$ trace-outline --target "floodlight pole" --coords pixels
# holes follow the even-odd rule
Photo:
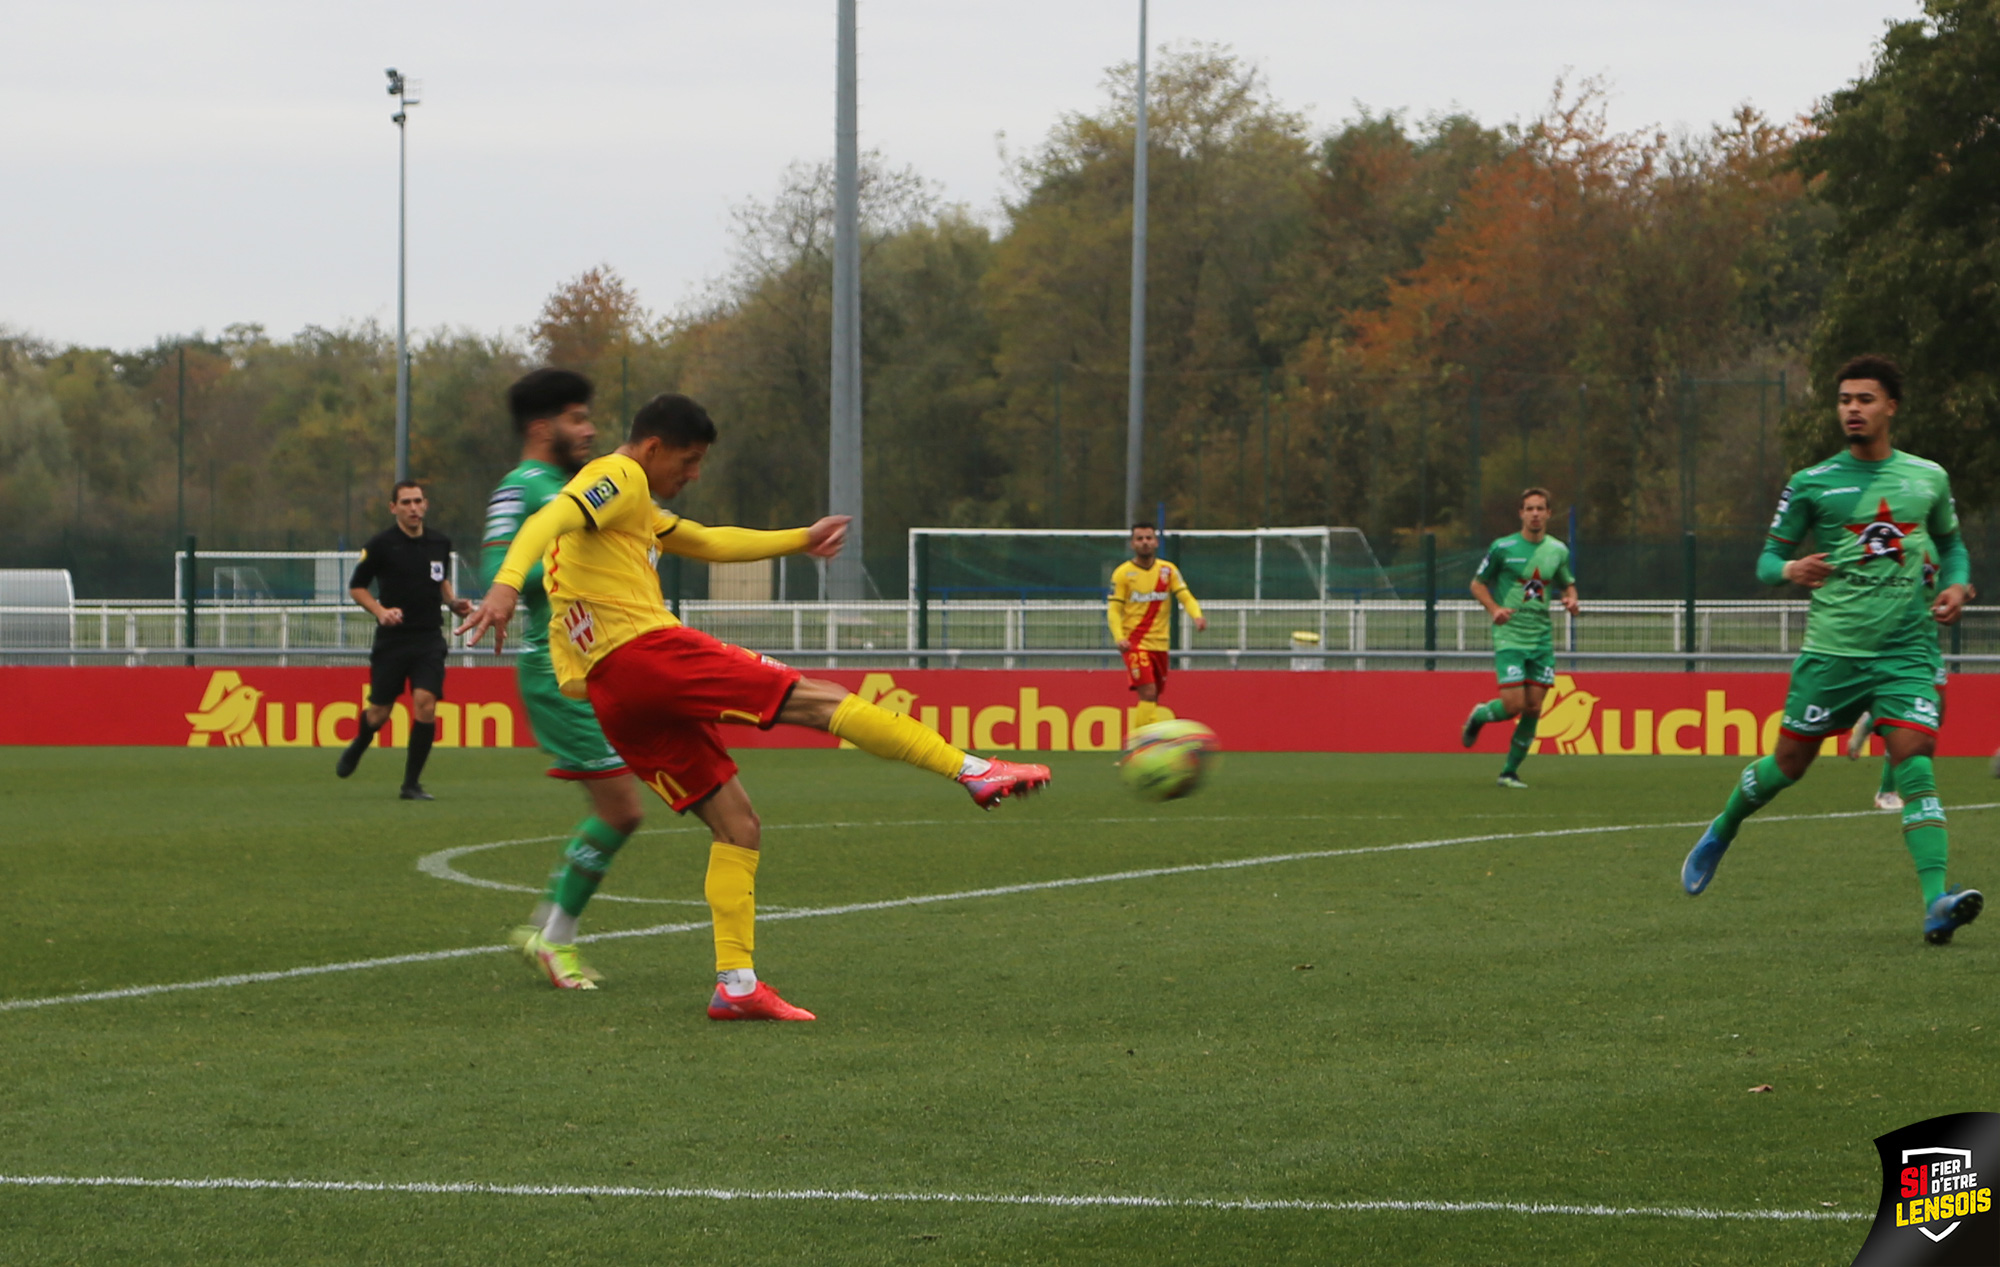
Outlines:
[[[398,129],[399,162],[398,233],[398,279],[396,356],[397,381],[396,394],[395,470],[398,482],[409,478],[410,409],[406,316],[406,189],[407,185],[406,130],[407,108],[419,103],[405,77],[394,68],[386,70],[389,94],[398,98],[398,107],[392,118]]]
[[[1124,524],[1136,523],[1140,506],[1143,441],[1146,299],[1147,214],[1148,188],[1147,160],[1148,138],[1147,95],[1147,0],[1140,0],[1137,74],[1132,243],[1131,297],[1126,488]]]
[[[862,400],[860,335],[857,44],[855,0],[837,0],[836,196],[834,245],[828,513],[851,516],[844,550],[828,567],[829,597],[836,599],[866,599],[863,521]]]

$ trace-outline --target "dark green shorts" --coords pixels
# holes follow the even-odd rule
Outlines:
[[[1494,654],[1497,683],[1502,687],[1519,686],[1530,683],[1551,687],[1555,680],[1554,652],[1552,648],[1539,648],[1534,650],[1514,649],[1495,649]]]
[[[562,695],[545,646],[524,650],[517,663],[517,682],[537,743],[551,757],[550,777],[582,780],[608,777],[626,772],[626,763],[606,740],[589,702]]]
[[[1808,652],[1799,656],[1793,667],[1780,730],[1798,739],[1814,740],[1849,729],[1863,712],[1871,713],[1875,726],[1901,726],[1936,735],[1940,720],[1936,680],[1941,669],[1937,657],[1925,649],[1887,652],[1872,658],[1834,656]]]

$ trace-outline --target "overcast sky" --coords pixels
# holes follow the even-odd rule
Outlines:
[[[677,310],[727,265],[731,206],[772,191],[787,163],[831,156],[835,7],[831,0],[579,0],[566,4],[486,0],[256,0],[5,0],[0,30],[0,324],[57,341],[132,347],[165,335],[255,321],[282,337],[305,325],[395,317],[396,138],[382,69],[396,65],[424,85],[410,123],[410,324],[501,332],[526,326],[554,285],[601,260],[619,269],[654,310]],[[1275,0],[1153,0],[1151,44],[1224,43],[1265,70],[1276,96],[1326,130],[1365,105],[1417,115],[1459,107],[1492,124],[1532,117],[1564,71],[1610,80],[1614,124],[1706,128],[1744,101],[1787,118],[1862,72],[1886,21],[1917,16],[1915,0],[1515,0],[1411,0],[1373,5]],[[860,0],[861,143],[941,184],[948,198],[991,213],[1004,186],[997,136],[1018,151],[1037,143],[1064,112],[1096,109],[1104,69],[1135,54],[1137,3],[1096,0]]]

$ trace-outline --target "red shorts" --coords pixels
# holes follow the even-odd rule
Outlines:
[[[592,669],[587,680],[588,697],[607,740],[639,779],[648,784],[677,812],[683,812],[734,777],[738,769],[723,744],[718,723],[727,722],[769,728],[802,674],[798,670],[682,625],[649,632],[615,649]]]
[[[1129,689],[1136,691],[1143,685],[1150,682],[1163,691],[1166,683],[1169,665],[1169,652],[1162,650],[1136,650],[1122,653],[1127,670]]]

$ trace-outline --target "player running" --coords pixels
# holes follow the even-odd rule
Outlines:
[[[1903,802],[1902,831],[1923,892],[1925,941],[1942,946],[1982,911],[1982,894],[1946,885],[1948,834],[1932,766],[1940,714],[1934,678],[1939,660],[1935,625],[1956,622],[1966,599],[1969,565],[1945,470],[1934,463],[1892,448],[1889,430],[1901,398],[1901,371],[1885,357],[1863,356],[1850,361],[1837,373],[1837,412],[1849,450],[1794,475],[1783,493],[1758,566],[1758,579],[1769,585],[1788,579],[1813,591],[1806,637],[1794,666],[1775,752],[1745,768],[1725,807],[1685,858],[1682,885],[1691,896],[1704,892],[1744,820],[1805,775],[1826,736],[1848,729],[1865,710],[1885,743]],[[1921,575],[1927,555],[1938,560],[1940,591],[1928,600]],[[1811,554],[1787,558],[1811,533]]]
[[[677,812],[693,811],[713,832],[705,893],[713,918],[718,979],[707,1010],[711,1019],[813,1020],[813,1014],[786,1002],[754,972],[754,884],[761,844],[758,818],[723,742],[719,722],[769,727],[780,722],[829,732],[877,756],[903,761],[962,783],[981,807],[1041,788],[1051,780],[1048,768],[966,755],[926,726],[867,702],[837,686],[686,627],[665,609],[655,564],[661,550],[713,562],[746,561],[800,552],[831,559],[843,546],[848,518],[829,516],[806,528],[775,532],[707,527],[656,508],[653,498],[672,499],[696,479],[717,431],[706,411],[689,397],[664,393],[637,410],[625,445],[583,467],[546,506],[521,524],[484,600],[459,627],[471,645],[486,628],[505,629],[530,571],[540,562],[550,609],[550,658],[562,695],[589,700],[605,736],[627,765]]]
[[[1157,713],[1157,702],[1168,678],[1171,611],[1166,610],[1170,601],[1177,601],[1192,619],[1197,631],[1205,631],[1208,623],[1178,568],[1157,558],[1158,532],[1154,523],[1134,523],[1130,537],[1131,559],[1121,563],[1113,570],[1106,614],[1111,637],[1124,660],[1129,687],[1139,698],[1134,710],[1135,728],[1153,723]]]
[[[616,854],[644,820],[639,782],[604,737],[588,702],[561,694],[548,646],[549,606],[539,559],[524,578],[519,598],[526,611],[524,644],[516,661],[517,682],[535,738],[550,760],[549,776],[574,781],[585,791],[592,811],[573,831],[528,922],[514,929],[512,941],[557,989],[595,989],[595,975],[579,961],[575,947],[578,920]],[[590,461],[596,432],[589,413],[594,387],[584,375],[558,368],[533,371],[507,389],[508,406],[522,443],[521,462],[503,478],[489,500],[480,571],[489,586],[522,523],[560,494],[563,486]]]
[[[1496,783],[1504,789],[1526,789],[1517,772],[1534,741],[1545,696],[1555,680],[1553,624],[1549,611],[1549,589],[1559,586],[1561,606],[1573,617],[1581,611],[1566,544],[1546,534],[1551,510],[1547,490],[1531,486],[1520,495],[1520,532],[1492,541],[1469,587],[1474,598],[1488,611],[1494,625],[1494,657],[1500,696],[1474,707],[1461,729],[1462,746],[1473,747],[1484,725],[1518,717],[1505,766]]]

